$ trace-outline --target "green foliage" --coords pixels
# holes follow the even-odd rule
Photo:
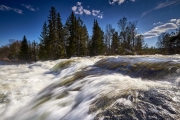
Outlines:
[[[87,55],[87,47],[88,33],[87,29],[83,22],[80,18],[76,18],[73,12],[72,12],[70,16],[68,18],[65,25],[65,29],[66,33],[65,33],[67,53],[67,56],[70,57],[74,55],[80,56],[84,56]]]
[[[119,41],[118,32],[114,32],[116,33],[113,33],[112,42],[111,44],[112,54],[118,54],[119,52]]]
[[[136,21],[128,21],[127,18],[124,17],[118,21],[118,24],[120,32],[119,38],[121,43],[120,47],[122,47],[119,49],[123,50],[122,52],[126,54],[127,54],[127,51],[132,51],[132,53],[136,51],[135,50],[137,44],[135,43],[137,43],[136,39],[137,41],[136,37],[137,33],[136,29],[137,23]]]
[[[40,37],[41,37],[40,40],[39,49],[40,47],[39,53],[39,57],[41,60],[56,59],[62,58],[65,57],[66,52],[65,48],[64,35],[63,25],[61,21],[61,18],[60,13],[57,13],[55,7],[51,7],[50,13],[48,17],[48,25],[45,21],[44,23],[42,31]]]
[[[93,29],[92,39],[90,45],[90,55],[93,56],[100,55],[104,54],[104,40],[103,42],[104,38],[104,33],[99,26],[97,20],[94,20]]]
[[[168,54],[180,53],[180,30],[176,33],[168,34],[170,33],[165,33],[158,37],[157,45],[159,49],[159,51],[154,47],[148,48],[148,46],[144,45],[144,39],[143,35],[139,35],[136,27],[138,22],[134,21],[129,21],[124,17],[117,22],[119,30],[120,31],[116,31],[110,23],[106,27],[105,34],[100,27],[97,20],[94,20],[92,31],[92,35],[93,36],[89,37],[88,32],[86,26],[80,17],[76,17],[72,11],[71,15],[67,18],[65,25],[62,24],[61,19],[60,13],[56,11],[55,7],[51,7],[47,21],[44,22],[39,40],[41,41],[38,45],[34,40],[32,43],[28,42],[25,35],[21,43],[17,41],[12,42],[11,44],[0,47],[0,59],[17,59],[18,56],[22,60],[35,60],[35,62],[38,58],[41,60],[53,60],[67,57],[78,56],[84,56],[91,55],[89,56],[104,55],[112,55],[117,54],[115,55],[134,54],[153,54],[157,53]]]
[[[159,53],[162,54],[176,54],[180,53],[180,31],[177,30],[175,34],[173,31],[170,35],[170,33],[163,33],[159,36],[156,44],[159,50]]]
[[[25,34],[21,43],[20,52],[20,56],[18,57],[22,60],[28,60],[28,44]]]

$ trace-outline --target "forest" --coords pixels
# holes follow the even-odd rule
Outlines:
[[[86,27],[83,21],[80,17],[76,17],[73,11],[64,24],[62,23],[60,13],[56,11],[55,7],[51,7],[49,14],[42,27],[42,32],[40,33],[39,42],[35,41],[31,42],[27,40],[26,36],[24,35],[22,40],[10,40],[8,44],[0,47],[0,60],[29,60],[33,61],[42,60],[54,60],[64,58],[68,58],[77,56],[80,57],[86,56],[109,55],[133,55],[156,54],[180,54],[180,29],[177,29],[176,32],[168,33],[163,33],[159,36],[157,40],[156,47],[151,47],[149,48],[147,44],[145,44],[143,35],[139,34],[137,30],[137,21],[128,21],[126,17],[124,17],[117,21],[118,31],[113,28],[111,24],[107,24],[104,32],[99,25],[97,20],[92,21],[93,26],[92,29],[92,35],[90,36]]]

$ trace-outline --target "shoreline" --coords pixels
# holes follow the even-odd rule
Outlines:
[[[34,62],[36,61],[30,61],[18,60],[20,61],[14,60],[0,60],[0,65],[15,65],[26,64],[30,64]]]

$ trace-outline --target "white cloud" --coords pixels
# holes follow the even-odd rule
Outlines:
[[[101,10],[92,10],[92,14],[93,16],[97,16],[97,17],[102,19],[103,18],[103,14],[99,11]]]
[[[77,6],[73,6],[72,9],[73,13],[74,12],[77,10]]]
[[[164,23],[159,22],[157,23],[152,24],[155,25],[160,25]]]
[[[81,2],[77,2],[77,5],[81,6],[82,3]]]
[[[180,27],[180,19],[171,19],[170,22],[174,23],[178,26]]]
[[[118,0],[118,4],[121,4],[125,2],[125,0]]]
[[[30,5],[20,4],[31,11],[36,11],[35,7],[34,9],[33,6]]]
[[[87,15],[91,15],[91,11],[89,10],[83,9],[85,14]]]
[[[180,19],[177,19],[176,21],[176,25],[180,26]]]
[[[171,19],[170,22],[176,22],[176,19]]]
[[[158,4],[156,7],[150,10],[143,12],[141,16],[142,17],[151,12],[155,10],[161,9],[172,5],[176,5],[180,3],[180,0],[170,0],[172,1],[167,1],[163,3]]]
[[[23,14],[23,11],[19,9],[15,8],[12,8],[4,5],[0,5],[0,10],[3,11],[8,11],[13,10],[15,12],[19,14]]]
[[[4,11],[8,11],[12,9],[12,8],[9,7],[4,5],[0,5],[0,10]]]
[[[100,12],[100,10],[92,10],[92,14],[93,16],[97,16]]]
[[[110,0],[109,3],[110,4],[114,5],[116,3],[120,4],[119,5],[125,2],[127,0]],[[131,0],[129,1],[135,2],[135,0]]]
[[[81,6],[82,3],[81,2],[77,2],[77,5],[72,7],[72,11],[76,14],[78,14],[82,15],[84,12],[82,4]]]
[[[103,15],[101,14],[97,16],[98,18],[102,19],[103,17]]]
[[[72,7],[72,11],[73,10],[75,14],[79,14],[82,15],[84,11],[83,10],[83,6],[77,5],[79,6],[76,6]]]
[[[176,24],[172,23],[168,23],[158,26],[155,27],[151,30],[143,34],[143,35],[147,40],[147,38],[151,38],[159,36],[160,34],[169,31],[167,30],[172,30],[178,28],[178,26]]]
[[[91,10],[85,9],[83,8],[82,3],[83,2],[77,2],[77,5],[72,7],[72,11],[76,14],[83,15],[83,14],[96,16],[97,17],[101,19],[102,17],[103,19],[103,15],[101,11],[100,13],[100,10],[92,10],[92,13]],[[89,6],[88,7],[89,9]]]
[[[15,12],[21,14],[23,14],[23,11],[19,9],[14,9]]]

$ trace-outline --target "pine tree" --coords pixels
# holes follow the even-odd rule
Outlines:
[[[113,33],[113,34],[111,46],[112,54],[118,54],[119,48],[119,43],[118,32],[117,32]]]
[[[31,60],[36,61],[37,60],[37,56],[38,50],[37,42],[34,40],[31,44]]]
[[[141,52],[142,50],[142,48],[144,44],[144,40],[143,35],[137,35],[135,39],[135,51],[137,52]]]
[[[57,59],[62,58],[65,56],[66,52],[64,40],[64,34],[63,25],[61,21],[61,18],[60,13],[57,13],[55,7],[51,7],[49,16],[48,17],[48,24],[44,23],[42,32],[41,32],[39,48],[40,48],[39,52],[39,56],[41,60],[53,59]]]
[[[58,13],[57,16],[57,40],[55,40],[55,44],[54,42],[56,50],[55,53],[55,59],[61,58],[65,57],[66,52],[65,47],[64,38],[64,34],[63,25],[61,21],[60,13]]]
[[[39,59],[42,60],[47,60],[48,58],[48,54],[47,54],[49,50],[50,49],[48,43],[49,45],[48,34],[48,29],[46,21],[45,21],[43,26],[41,34],[39,40],[40,38],[39,51]]]
[[[71,57],[73,55],[77,55],[77,20],[73,12],[72,12],[70,16],[68,18],[66,22],[65,27],[66,28],[68,33],[67,32],[67,36],[68,34],[66,42],[67,52],[68,57]]]
[[[20,59],[23,60],[28,60],[28,44],[25,34],[21,43],[20,52]]]
[[[48,35],[49,33],[48,42],[48,48],[49,48],[47,52],[49,59],[55,59],[56,53],[57,53],[56,48],[58,47],[57,40],[57,13],[55,7],[52,6],[50,12],[49,16],[48,17]]]
[[[77,41],[77,55],[79,56],[83,56],[87,55],[87,46],[88,36],[88,32],[86,26],[85,26],[83,21],[79,18],[77,20],[77,28],[76,26],[77,34],[76,33]]]
[[[90,49],[90,53],[92,56],[101,55],[102,55],[104,51],[103,52],[104,46],[104,42],[103,41],[104,37],[104,33],[99,26],[97,20],[94,20],[93,31],[91,44]]]

